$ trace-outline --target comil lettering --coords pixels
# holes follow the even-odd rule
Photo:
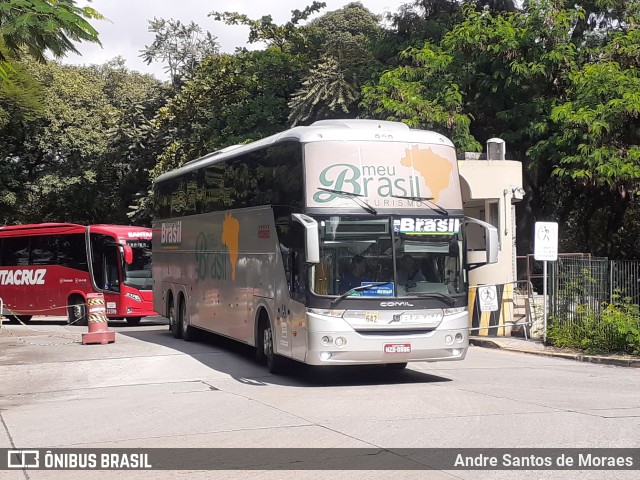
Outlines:
[[[42,269],[30,270],[25,269],[21,270],[0,270],[0,285],[14,285],[18,286],[23,285],[41,285],[45,284],[45,278],[46,270]]]

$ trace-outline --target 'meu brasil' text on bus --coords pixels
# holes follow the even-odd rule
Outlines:
[[[0,298],[3,302],[4,314],[15,317],[24,322],[30,320],[35,315],[68,315],[69,322],[78,325],[87,325],[86,293],[104,293],[106,316],[111,319],[126,319],[129,324],[138,324],[142,317],[156,314],[153,310],[151,267],[151,229],[131,226],[103,225],[83,225],[60,223],[45,223],[0,227]]]
[[[402,369],[408,361],[458,360],[464,358],[468,345],[468,278],[465,245],[465,225],[473,221],[486,231],[486,264],[497,261],[497,233],[495,227],[463,216],[459,174],[453,143],[437,133],[410,129],[401,123],[364,120],[319,121],[308,127],[298,127],[247,145],[230,147],[190,162],[157,178],[154,185],[153,264],[155,310],[169,318],[173,336],[191,339],[195,329],[204,329],[254,346],[273,372],[281,368],[283,356],[313,365],[384,364]]]

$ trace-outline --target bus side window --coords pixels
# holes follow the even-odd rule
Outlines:
[[[29,265],[30,245],[30,237],[11,237],[4,239],[3,244],[2,260],[1,263],[4,266],[25,266]]]

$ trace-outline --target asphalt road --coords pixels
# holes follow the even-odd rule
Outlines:
[[[188,343],[170,336],[164,318],[150,318],[134,328],[117,321],[109,325],[116,333],[116,342],[108,345],[81,345],[81,335],[87,327],[67,326],[57,319],[35,320],[28,326],[6,324],[0,332],[0,448],[273,448],[481,448],[640,448],[640,370],[472,347],[463,362],[410,364],[406,371],[394,372],[382,367],[351,367],[327,370],[294,365],[286,375],[275,376],[253,361],[253,349],[205,333],[199,341]],[[129,478],[257,478],[261,479],[346,477],[351,478],[535,479],[544,478],[638,478],[638,471],[476,470],[323,471],[319,470],[298,471],[107,471],[0,471],[1,479]]]

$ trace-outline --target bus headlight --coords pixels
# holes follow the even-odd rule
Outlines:
[[[458,343],[461,343],[463,340],[463,335],[460,333],[456,333],[455,337],[455,341]]]
[[[321,339],[321,344],[324,346],[332,345],[333,341],[332,337],[328,336],[323,336]]]
[[[443,309],[443,312],[445,316],[449,315],[453,315],[465,312],[467,309],[467,307],[457,307],[453,308],[447,308]]]
[[[343,347],[347,342],[346,338],[342,337],[337,337],[335,340],[335,345],[338,347]]]
[[[321,308],[308,308],[306,312],[310,313],[324,316],[341,318],[345,312],[345,310],[319,309]]]
[[[140,296],[136,294],[127,292],[124,296],[132,299],[138,302],[142,302],[142,300]]]

